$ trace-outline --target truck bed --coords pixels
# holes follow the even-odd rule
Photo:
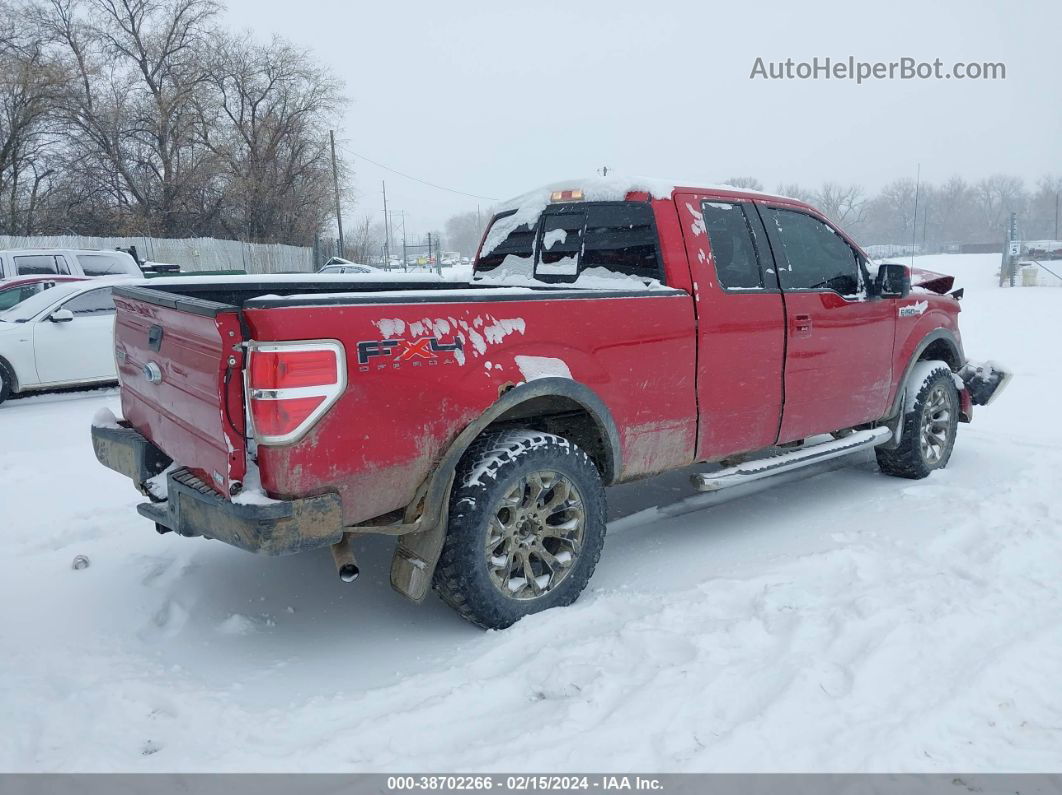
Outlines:
[[[519,300],[531,297],[560,297],[566,294],[621,296],[646,294],[646,290],[618,286],[614,289],[596,288],[574,288],[564,284],[515,286],[486,282],[458,282],[417,278],[395,278],[411,276],[403,273],[375,280],[344,277],[308,277],[288,275],[253,277],[188,277],[177,279],[154,279],[149,283],[116,289],[116,293],[159,305],[200,314],[216,314],[222,306],[227,309],[302,304],[327,305],[407,302],[418,303],[444,300]],[[676,292],[667,288],[658,288],[652,292]]]
[[[455,436],[512,388],[543,378],[561,379],[601,400],[620,434],[617,479],[635,477],[690,463],[695,435],[694,318],[691,296],[673,288],[609,289],[545,285],[511,287],[430,280],[374,281],[345,278],[273,276],[164,279],[114,290],[119,319],[116,338],[124,417],[179,465],[189,468],[223,495],[238,492],[256,474],[268,496],[286,499],[338,492],[347,524],[368,520],[406,506]],[[247,422],[247,346],[340,341],[344,351],[342,393],[335,405],[297,443],[254,443]],[[152,363],[162,372],[157,384],[144,375]]]

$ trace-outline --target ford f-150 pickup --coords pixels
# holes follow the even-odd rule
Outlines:
[[[693,485],[711,491],[871,447],[883,473],[918,479],[949,463],[958,423],[997,396],[1009,376],[997,367],[967,363],[958,332],[959,292],[939,273],[914,286],[903,263],[873,263],[856,243],[814,208],[792,199],[730,188],[704,188],[608,179],[543,187],[502,207],[486,229],[469,282],[391,281],[383,274],[366,277],[254,277],[161,279],[116,289],[115,353],[121,385],[122,419],[95,421],[91,433],[99,462],[131,478],[147,499],[138,509],[159,531],[211,538],[254,552],[277,556],[329,545],[344,581],[359,574],[350,541],[373,532],[397,537],[390,578],[397,591],[418,602],[433,588],[463,616],[484,627],[506,627],[526,614],[575,600],[598,563],[605,536],[605,487],[705,461]]]

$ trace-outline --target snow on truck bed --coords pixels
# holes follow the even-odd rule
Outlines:
[[[1043,406],[1062,390],[1056,345],[1062,334],[1058,289],[995,289],[998,255],[927,258],[918,265],[952,274],[966,291],[962,320],[968,353],[1011,365],[1016,375],[1006,394],[961,430],[949,469],[917,482],[885,478],[865,458],[798,482],[756,484],[755,494],[704,508],[711,495],[692,496],[681,474],[611,490],[614,517],[597,574],[577,605],[530,617],[507,631],[481,633],[431,597],[419,608],[394,595],[386,581],[391,540],[358,541],[363,577],[354,585],[340,584],[327,549],[287,558],[256,557],[214,542],[158,535],[133,509],[139,498],[125,479],[95,464],[86,429],[99,408],[119,409],[115,390],[15,398],[0,408],[0,505],[5,549],[0,562],[5,607],[0,613],[0,770],[215,771],[276,770],[415,771],[766,770],[1046,771],[1062,767],[1062,528],[1062,430]],[[92,565],[76,572],[70,562],[81,553]]]

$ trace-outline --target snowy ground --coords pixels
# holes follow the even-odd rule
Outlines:
[[[571,608],[538,615],[502,633],[483,633],[462,622],[434,598],[418,608],[392,593],[386,581],[389,541],[362,542],[363,577],[353,587],[337,582],[327,550],[286,559],[257,558],[213,542],[157,535],[132,509],[138,498],[124,479],[96,465],[87,439],[89,420],[100,406],[117,407],[114,390],[24,398],[0,407],[0,514],[6,547],[0,568],[0,770],[192,771],[197,770],[754,770],[1057,771],[1062,765],[1062,432],[1054,407],[1061,392],[1062,289],[993,287],[998,256],[925,257],[917,264],[957,275],[967,290],[962,321],[968,354],[1005,361],[1017,374],[1006,395],[963,427],[950,468],[920,483],[885,478],[867,460],[708,508],[675,477],[615,490],[613,513],[635,513],[614,523],[592,588]],[[71,570],[76,554],[88,555],[90,568]]]

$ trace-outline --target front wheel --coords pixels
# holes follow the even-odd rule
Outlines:
[[[3,360],[0,360],[0,405],[10,396],[14,384],[14,380],[13,376]]]
[[[599,472],[587,454],[565,438],[530,430],[509,430],[483,437],[466,452],[457,473],[451,497],[447,535],[434,578],[434,588],[462,617],[484,628],[504,629],[530,613],[572,603],[584,589],[597,564],[604,542],[606,519],[604,491]]]
[[[935,470],[944,468],[950,459],[956,438],[959,406],[958,396],[952,372],[943,362],[924,373],[916,383],[912,383],[909,388],[915,390],[914,399],[906,404],[906,411],[901,420],[900,443],[893,449],[876,448],[876,457],[882,472],[895,476],[920,480]]]

